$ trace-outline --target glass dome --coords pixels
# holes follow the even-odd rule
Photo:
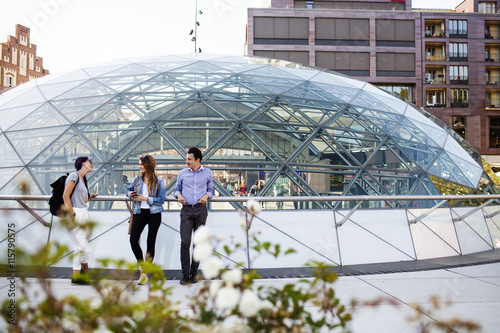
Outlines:
[[[441,126],[439,121],[413,106],[369,84],[329,71],[278,60],[250,57],[192,55],[188,56],[160,56],[137,59],[125,59],[46,76],[4,92],[0,98],[0,194],[19,194],[19,181],[25,179],[32,183],[31,194],[50,194],[50,183],[63,173],[73,170],[73,162],[77,156],[90,156],[95,166],[89,178],[90,189],[104,196],[123,193],[128,183],[138,172],[138,156],[151,153],[157,161],[159,173],[167,183],[167,194],[172,193],[178,171],[184,167],[187,147],[196,146],[204,151],[204,163],[214,171],[216,192],[221,196],[238,195],[236,189],[244,182],[249,193],[252,185],[259,183],[262,196],[297,195],[317,196],[328,195],[439,195],[448,187],[462,194],[477,191],[482,176],[486,178],[479,158],[468,153],[466,143],[457,141],[449,129]],[[390,207],[429,206],[429,202],[391,202],[377,204]],[[316,203],[310,208],[332,208],[332,203]]]

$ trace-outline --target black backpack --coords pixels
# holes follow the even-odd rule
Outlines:
[[[64,205],[63,195],[65,187],[65,183],[69,173],[60,177],[54,182],[50,185],[52,188],[52,195],[49,201],[49,205],[51,214],[55,216],[63,217],[64,213],[60,211],[62,205]],[[78,184],[80,177],[78,177],[73,190],[70,196],[72,196],[75,189]],[[88,192],[88,189],[86,177],[84,177],[84,181]]]

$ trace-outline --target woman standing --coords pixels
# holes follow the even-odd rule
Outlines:
[[[156,164],[154,158],[150,155],[142,155],[139,160],[139,165],[140,175],[133,179],[127,191],[127,195],[135,201],[133,209],[134,214],[130,234],[130,242],[132,250],[139,264],[144,261],[143,252],[139,244],[140,236],[146,225],[148,225],[148,230],[146,260],[152,262],[155,254],[155,244],[157,235],[161,222],[161,214],[165,200],[165,188],[163,180],[155,174]],[[141,271],[141,275],[138,284],[145,284],[148,280],[148,276]]]
[[[87,208],[87,204],[89,200],[98,195],[94,193],[89,194],[85,175],[93,170],[93,166],[92,161],[87,157],[78,157],[74,163],[76,171],[72,173],[66,178],[63,196],[63,200],[67,211],[70,217],[76,222],[76,226],[72,226],[69,231],[74,244],[73,272],[72,277],[72,283],[83,284],[88,284],[89,280],[80,274],[88,272],[88,263],[91,252],[91,248],[89,243],[90,231],[84,224],[90,220],[90,217]]]

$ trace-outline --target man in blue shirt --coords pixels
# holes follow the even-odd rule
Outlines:
[[[181,170],[179,174],[173,196],[178,199],[178,202],[183,205],[180,217],[180,223],[181,245],[180,250],[182,273],[183,276],[180,282],[183,286],[189,283],[197,283],[197,279],[199,262],[190,259],[190,248],[192,235],[201,225],[205,225],[208,214],[206,204],[213,194],[213,175],[211,170],[201,165],[202,155],[201,151],[197,148],[193,147],[188,150],[186,160],[187,168]]]

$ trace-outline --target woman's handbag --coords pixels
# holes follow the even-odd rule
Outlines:
[[[130,214],[129,223],[128,234],[132,233],[131,232],[131,229],[133,221],[134,213],[133,215],[133,210],[134,204],[133,197],[130,197]],[[138,193],[137,192],[138,178],[137,178],[134,192]]]

